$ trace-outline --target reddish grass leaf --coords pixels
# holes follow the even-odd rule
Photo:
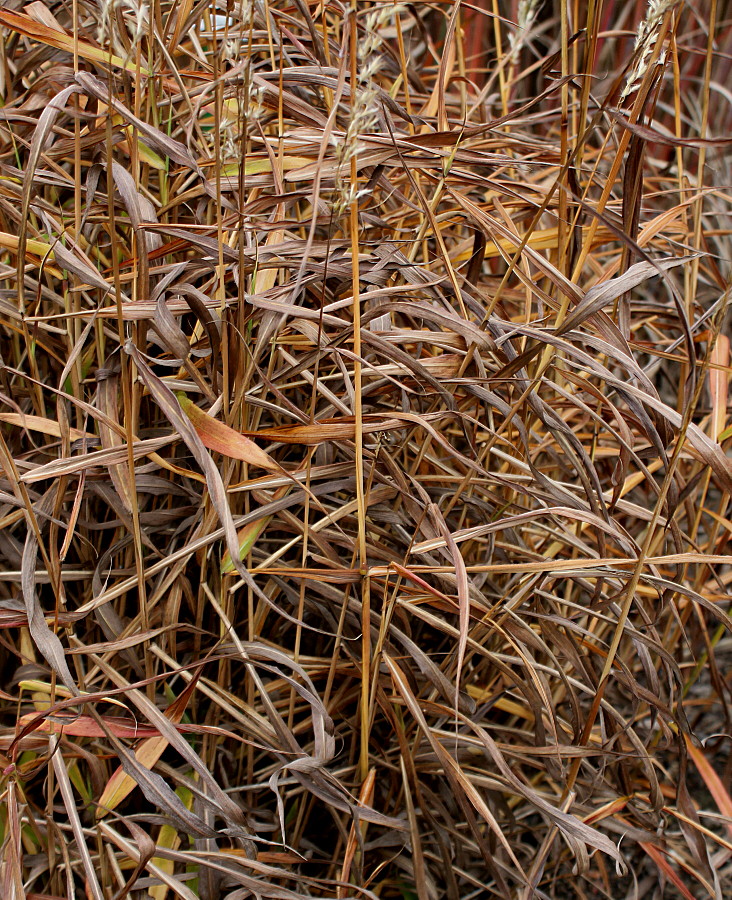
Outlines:
[[[182,393],[178,393],[177,397],[182,409],[191,421],[204,446],[231,458],[240,460],[270,471],[280,471],[280,468],[254,441],[204,412]]]

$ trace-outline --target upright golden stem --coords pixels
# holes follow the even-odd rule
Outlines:
[[[363,428],[361,348],[361,323],[359,281],[359,227],[357,189],[358,177],[357,152],[353,152],[350,161],[350,184],[352,191],[350,210],[350,227],[352,262],[353,301],[352,308],[354,335],[354,396],[356,492],[358,515],[358,552],[359,568],[364,573],[367,565],[364,483]],[[360,764],[359,768],[361,780],[365,779],[368,773],[368,727],[370,667],[370,604],[368,581],[364,574],[362,586],[362,682],[360,704],[361,726]],[[350,61],[351,104],[356,103],[355,92],[358,81],[357,64],[357,7],[356,0],[351,1]]]

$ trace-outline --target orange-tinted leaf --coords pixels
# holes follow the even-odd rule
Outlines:
[[[721,813],[732,823],[732,800],[720,777],[709,762],[702,749],[695,745],[689,735],[684,735],[689,754]],[[732,825],[728,823],[728,831],[732,832]]]
[[[730,345],[729,339],[724,335],[719,335],[711,353],[709,373],[709,388],[711,400],[710,437],[715,440],[719,439],[724,432],[727,416],[727,405],[729,389],[729,379],[730,371],[729,367]]]
[[[668,879],[672,882],[686,900],[695,900],[694,896],[685,885],[674,867],[668,861],[663,854],[655,845],[645,842],[639,842],[640,845],[651,858]]]
[[[309,425],[298,425],[273,428],[246,433],[262,439],[289,444],[298,444],[312,446],[331,440],[354,440],[356,432],[356,422],[354,417],[345,416],[337,419],[325,420]],[[371,420],[365,416],[363,423],[363,434],[392,430],[405,427],[405,422],[395,417],[386,418],[378,417]]]
[[[106,733],[92,717],[83,715],[79,716],[69,713],[56,713],[53,717],[44,719],[37,723],[35,731],[58,733],[62,731],[66,736],[104,738]],[[123,739],[134,739],[149,736],[159,735],[158,731],[148,726],[137,726],[132,720],[106,716],[102,719],[115,737]],[[35,718],[35,714],[28,714],[20,718],[20,726],[23,727]]]
[[[0,10],[0,24],[20,34],[52,47],[73,54],[75,45],[73,36],[32,19],[29,16],[7,10]],[[134,61],[127,62],[116,56],[111,55],[106,51],[82,40],[78,40],[76,44],[79,56],[89,61],[104,64],[109,64],[126,69],[134,74],[137,70]]]
[[[204,412],[184,394],[178,392],[177,397],[181,407],[191,422],[204,446],[221,454],[272,471],[280,471],[279,466],[254,441]]]
[[[97,818],[101,818],[120,804],[137,785],[134,779],[125,772],[121,766],[112,774],[100,798],[97,813]],[[148,769],[152,769],[168,746],[169,740],[162,736],[152,736],[142,740],[134,754],[137,762]],[[197,682],[196,677],[177,698],[169,706],[165,711],[165,715],[175,724],[179,724],[183,716],[189,699]]]
[[[101,818],[120,804],[137,785],[135,781],[120,767],[113,773],[106,786],[99,801],[100,805],[97,811],[97,818]],[[151,737],[142,741],[135,753],[136,761],[150,770],[155,765],[168,745],[168,741],[162,737]]]

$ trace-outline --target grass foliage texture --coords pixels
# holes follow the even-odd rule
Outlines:
[[[732,434],[729,415],[732,7],[721,0],[500,0],[416,3],[321,0],[7,0],[0,10],[0,893],[4,900],[399,898],[414,900],[731,897],[732,888],[731,708]]]

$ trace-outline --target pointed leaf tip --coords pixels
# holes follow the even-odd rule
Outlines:
[[[206,448],[227,456],[270,471],[280,471],[278,464],[261,448],[252,440],[204,412],[183,393],[179,392],[176,395],[182,409],[191,422],[202,442]]]

